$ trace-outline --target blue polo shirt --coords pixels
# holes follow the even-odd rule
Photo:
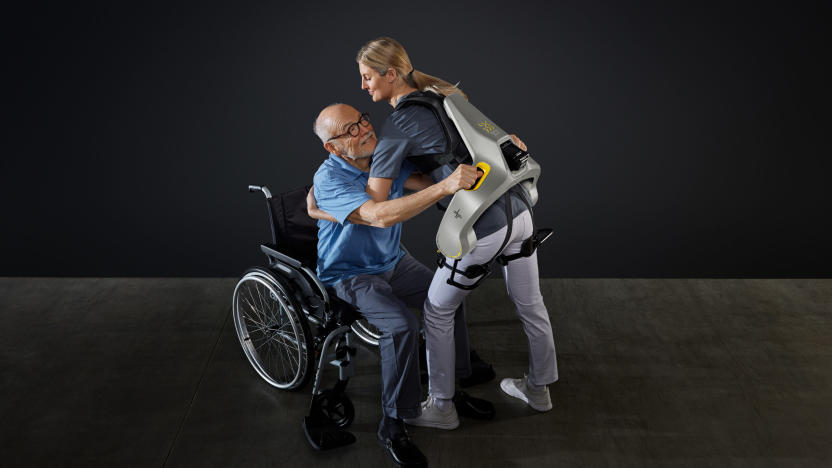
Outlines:
[[[352,212],[372,198],[365,192],[369,174],[354,167],[338,156],[330,154],[314,175],[314,193],[318,207],[337,219],[339,223],[323,220],[318,220],[318,255],[317,272],[319,279],[328,287],[342,280],[361,274],[378,274],[392,269],[404,254],[400,246],[401,223],[388,228],[380,228],[351,223],[346,219]],[[410,163],[405,163],[393,181],[388,199],[392,200],[403,195],[404,183],[414,168]]]

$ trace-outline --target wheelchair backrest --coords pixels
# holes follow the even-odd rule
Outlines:
[[[317,221],[308,216],[306,208],[306,197],[311,186],[305,186],[276,195],[268,199],[269,211],[273,242],[279,251],[300,261],[304,265],[315,271],[317,260]]]

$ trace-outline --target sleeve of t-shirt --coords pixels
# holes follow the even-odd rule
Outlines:
[[[396,124],[389,120],[385,124],[379,137],[378,142],[374,151],[372,162],[370,169],[370,177],[385,178],[395,179],[399,174],[402,165],[409,153],[410,142],[410,138],[400,130]]]
[[[399,182],[403,186],[409,176],[413,173],[418,171],[417,167],[409,161],[405,160],[402,164],[400,172],[396,180],[398,184]]]
[[[332,170],[321,169],[314,176],[314,187],[316,202],[319,208],[335,217],[342,224],[346,223],[348,215],[372,198],[366,193],[366,186],[360,178],[348,178],[340,177]]]

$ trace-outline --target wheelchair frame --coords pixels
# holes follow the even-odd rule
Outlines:
[[[307,438],[313,447],[320,450],[342,446],[355,442],[354,436],[345,430],[354,420],[354,407],[344,391],[354,371],[352,361],[359,340],[370,346],[378,346],[379,331],[363,319],[355,307],[343,301],[327,290],[310,267],[314,267],[313,257],[306,248],[305,262],[277,249],[279,241],[295,248],[316,236],[317,224],[305,214],[305,198],[308,188],[289,191],[276,200],[266,186],[249,185],[249,192],[261,192],[266,199],[273,242],[261,244],[260,249],[267,257],[267,267],[251,267],[242,275],[235,288],[232,299],[232,313],[235,329],[245,356],[258,374],[269,384],[280,389],[294,391],[303,388],[310,380],[314,366],[315,374],[309,411],[303,424]],[[320,390],[321,380],[326,363],[335,366],[340,374],[333,389]],[[306,241],[292,242],[291,235],[306,236]],[[301,193],[303,214],[299,216],[297,203]],[[287,208],[294,211],[285,217]]]

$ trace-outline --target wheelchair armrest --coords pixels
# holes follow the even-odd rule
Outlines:
[[[260,248],[262,252],[268,256],[278,260],[291,266],[298,269],[302,268],[302,263],[299,261],[280,252],[276,250],[272,244],[261,244]]]

